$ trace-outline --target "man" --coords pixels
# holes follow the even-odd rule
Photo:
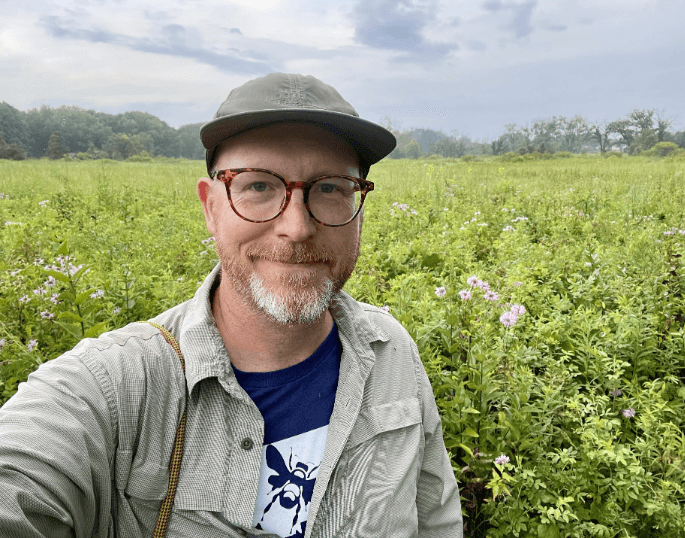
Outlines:
[[[179,344],[185,366],[157,326],[137,323],[78,344],[72,351],[39,367],[0,412],[0,537],[145,537],[162,535],[180,537],[461,537],[462,521],[457,485],[445,448],[436,404],[414,342],[389,313],[356,301],[341,291],[358,258],[364,196],[374,187],[365,178],[368,168],[393,150],[395,138],[383,128],[361,119],[336,90],[311,76],[272,74],[236,88],[200,132],[207,151],[208,177],[198,180],[197,189],[209,230],[215,236],[220,262],[192,299],[151,320],[169,331]],[[177,437],[184,440],[177,486],[171,470],[180,466],[172,456]]]

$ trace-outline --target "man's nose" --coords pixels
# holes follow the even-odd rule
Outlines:
[[[288,237],[292,242],[301,242],[311,237],[316,231],[316,226],[304,203],[304,193],[303,189],[294,189],[287,207],[283,212],[275,221],[275,230],[279,235]]]

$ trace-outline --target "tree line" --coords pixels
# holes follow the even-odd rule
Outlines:
[[[107,158],[121,160],[139,156],[158,156],[194,159],[204,159],[204,149],[200,141],[199,132],[202,123],[188,124],[175,129],[155,116],[144,112],[127,112],[120,114],[110,114],[83,109],[76,106],[61,106],[57,108],[43,106],[22,112],[3,101],[0,105],[0,157],[17,160],[42,157],[59,158],[69,154],[82,158]]]
[[[656,149],[662,153],[685,147],[685,131],[672,132],[673,121],[652,109],[644,110],[636,109],[625,117],[614,121],[592,124],[580,115],[569,118],[559,116],[535,121],[530,125],[520,127],[515,124],[505,124],[505,132],[493,141],[479,142],[454,132],[450,135],[429,129],[412,129],[402,130],[388,117],[381,123],[397,137],[398,143],[390,158],[420,158],[429,155],[448,157],[499,155],[512,152],[520,154],[565,152],[574,153],[619,151],[633,155]]]
[[[154,115],[135,111],[118,114],[109,114],[66,105],[55,108],[44,106],[23,112],[2,101],[0,105],[0,158],[19,160],[46,157],[57,159],[66,155],[83,159],[145,160],[154,156],[204,159],[204,150],[199,137],[200,123],[188,124],[175,129]],[[397,137],[398,143],[390,158],[419,158],[431,155],[450,157],[501,155],[512,152],[517,154],[566,152],[570,153],[620,151],[633,155],[646,151],[665,153],[685,146],[685,131],[672,132],[673,121],[652,109],[644,110],[636,109],[625,117],[614,121],[592,124],[580,115],[569,118],[561,116],[538,120],[527,126],[505,125],[505,132],[495,140],[479,142],[454,132],[450,135],[430,129],[401,129],[386,117],[381,123]]]

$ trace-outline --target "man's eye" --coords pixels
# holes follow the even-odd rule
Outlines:
[[[257,192],[264,192],[268,190],[268,186],[266,182],[255,182],[250,185],[249,189],[254,191]]]
[[[328,183],[321,183],[318,188],[318,189],[321,193],[328,194],[335,192],[337,188],[336,185]]]

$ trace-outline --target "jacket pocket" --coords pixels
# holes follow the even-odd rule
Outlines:
[[[357,420],[346,445],[346,449],[350,449],[367,441],[378,434],[391,431],[421,423],[422,419],[419,401],[417,398],[410,398],[376,406],[368,406],[361,409]]]
[[[417,398],[409,398],[375,406],[368,406],[361,409],[332,478],[332,485],[324,498],[321,514],[320,532],[312,536],[334,536],[338,538],[356,538],[360,536],[391,536],[395,538],[406,538],[418,536],[418,519],[416,505],[417,486],[425,442],[420,405]]]

